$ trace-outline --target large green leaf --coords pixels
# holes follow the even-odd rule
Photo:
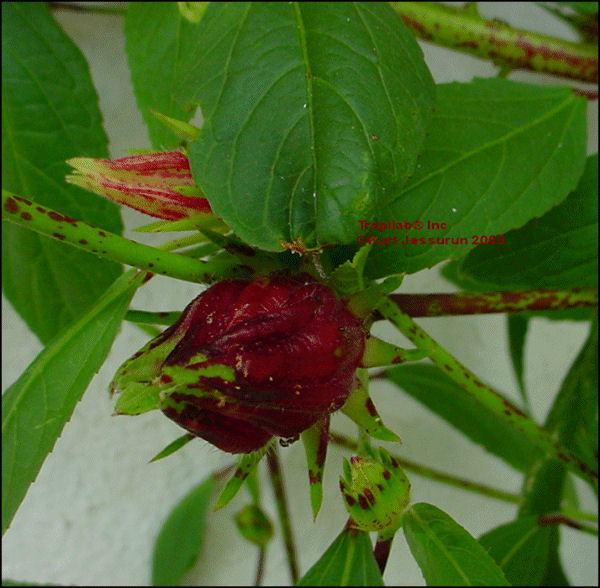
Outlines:
[[[563,200],[576,185],[583,170],[586,148],[586,101],[574,95],[570,88],[531,85],[500,79],[479,79],[469,83],[455,83],[439,86],[436,110],[422,155],[411,180],[396,196],[393,202],[379,211],[373,221],[423,222],[424,228],[408,230],[364,231],[382,237],[397,237],[398,244],[376,245],[370,256],[369,270],[373,278],[401,272],[413,273],[448,258],[458,258],[474,247],[474,236],[501,235],[543,214]],[[496,244],[485,246],[502,254],[506,247],[496,238]],[[427,222],[445,223],[445,228],[428,229]],[[407,237],[416,239],[416,243],[401,244]],[[441,244],[436,238],[448,239]]]
[[[423,404],[469,438],[516,468],[522,470],[530,466],[536,454],[536,448],[507,422],[488,411],[436,366],[425,364],[410,365],[406,364],[386,371],[390,380],[399,386],[411,396]]]
[[[2,398],[2,533],[7,529],[29,486],[35,479],[46,457],[51,450],[87,386],[106,358],[132,296],[146,274],[136,274],[132,270],[120,277],[91,310],[59,334],[37,357],[15,383],[8,388]]]
[[[411,551],[421,570],[428,586],[504,586],[509,585],[502,571],[482,546],[461,526],[448,515],[433,505],[420,503],[412,506],[404,515],[404,533]]]
[[[387,3],[298,2],[211,3],[198,27],[203,49],[197,60],[202,76],[198,98],[206,121],[199,139],[189,145],[190,160],[195,179],[201,185],[216,212],[249,244],[274,251],[293,246],[299,249],[352,241],[359,229],[358,219],[371,218],[403,185],[414,166],[423,140],[432,105],[433,84],[415,40]]]
[[[133,85],[138,105],[148,129],[152,145],[155,149],[168,150],[177,147],[182,139],[150,113],[151,109],[179,120],[189,121],[196,111],[196,87],[191,76],[196,66],[196,54],[198,47],[198,25],[182,17],[176,2],[133,2],[129,4],[125,25],[126,47]]]
[[[384,586],[383,581],[378,567],[373,555],[373,549],[368,533],[351,529],[344,529],[322,556],[303,577],[296,586]]]
[[[84,57],[52,18],[45,3],[2,3],[2,186],[7,189],[71,216],[116,233],[122,228],[117,207],[108,201],[65,183],[64,178],[69,169],[64,160],[77,156],[107,157],[107,139],[102,128],[96,95]],[[46,344],[63,327],[90,308],[122,270],[118,265],[16,226],[4,223],[2,275],[5,294],[34,333]]]
[[[588,158],[583,175],[577,187],[566,200],[538,219],[534,219],[521,228],[505,234],[505,244],[498,247],[480,246],[471,251],[458,267],[458,276],[486,286],[507,289],[580,287],[598,284],[598,153]]]
[[[498,527],[480,537],[479,541],[500,567],[509,581],[512,585],[531,586],[540,585],[548,563],[551,541],[552,528],[548,526],[541,526],[538,522],[538,516],[528,516]]]
[[[185,575],[190,569],[198,557],[204,538],[206,517],[211,497],[216,484],[212,476],[197,486],[176,505],[164,523],[156,540],[154,548],[152,567],[152,586],[177,586],[181,585]]]

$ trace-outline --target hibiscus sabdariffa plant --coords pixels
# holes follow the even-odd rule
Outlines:
[[[523,580],[540,583],[557,574],[559,523],[590,532],[590,516],[569,503],[568,472],[597,487],[597,405],[591,367],[597,352],[597,286],[588,269],[597,263],[597,237],[586,231],[597,210],[597,156],[585,156],[584,98],[564,87],[538,87],[497,79],[436,86],[408,27],[444,39],[461,33],[460,18],[490,35],[515,33],[498,23],[485,23],[475,12],[406,3],[158,3],[132,3],[128,11],[128,48],[135,90],[154,149],[112,160],[90,147],[62,152],[56,166],[83,211],[106,203],[95,195],[154,217],[146,232],[188,232],[155,248],[119,236],[118,222],[111,227],[73,212],[9,176],[3,194],[3,218],[82,252],[132,267],[69,324],[62,325],[49,309],[23,316],[49,347],[3,398],[3,438],[8,466],[3,477],[3,524],[6,528],[77,401],[108,350],[121,320],[165,326],[119,367],[110,386],[117,416],[153,412],[176,423],[186,432],[154,457],[163,459],[196,438],[236,457],[237,462],[203,483],[180,504],[197,514],[208,503],[216,478],[228,477],[214,508],[226,507],[245,482],[253,501],[234,516],[240,533],[260,549],[257,583],[273,528],[261,507],[257,466],[265,457],[275,493],[292,581],[301,585],[380,585],[394,536],[401,528],[428,584],[504,584]],[[590,338],[573,365],[543,427],[528,414],[526,392],[520,407],[486,384],[424,331],[413,317],[492,312],[563,311],[584,313],[568,317],[591,321]],[[399,455],[400,436],[385,425],[368,391],[372,378],[386,378],[407,391],[474,440],[527,475],[519,497],[412,464]],[[276,446],[305,445],[308,497],[315,519],[322,507],[324,470],[331,441],[355,453],[340,466],[339,490],[349,517],[333,544],[300,580]],[[522,505],[517,518],[476,539],[437,506],[411,502],[406,469]],[[597,80],[597,59],[588,43],[547,45],[547,38],[521,32],[520,41],[498,63],[543,69],[584,80]],[[158,274],[203,285],[185,308],[144,312],[128,308],[134,292]],[[405,275],[450,259],[447,276],[469,292],[434,295],[396,294]],[[186,527],[177,508],[157,539],[154,579],[158,585],[179,583],[194,557],[176,565],[161,555],[166,541],[178,543]],[[548,232],[565,234],[568,256],[538,267]],[[372,325],[386,319],[413,344],[409,350],[372,335]],[[339,410],[359,426],[356,441],[330,430],[331,415]],[[32,11],[51,28],[44,7],[10,7],[8,14],[15,28],[29,26],[18,11]],[[539,538],[543,557],[530,568],[522,551],[532,535]],[[517,371],[522,353],[522,322],[509,322]],[[18,442],[22,410],[26,414],[34,457]],[[590,39],[591,15],[563,16]],[[198,106],[205,120],[201,129],[188,123]],[[157,62],[146,46],[167,41]],[[155,38],[152,32],[160,23],[177,25]],[[174,44],[179,48],[172,69],[164,70]],[[534,264],[524,258],[532,248],[538,252]],[[16,98],[7,87],[8,112]],[[20,275],[11,273],[9,290]],[[470,36],[462,45],[474,50]]]

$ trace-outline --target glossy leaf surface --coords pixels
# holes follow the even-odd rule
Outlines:
[[[404,271],[411,273],[430,267],[443,260],[462,256],[475,246],[473,237],[501,235],[543,214],[563,200],[576,186],[585,164],[585,101],[573,94],[569,88],[522,84],[501,79],[477,79],[470,83],[443,84],[438,86],[436,107],[431,129],[413,176],[389,204],[379,211],[373,221],[422,222],[422,229],[377,231],[363,231],[378,237],[397,237],[398,244],[377,244],[370,256],[369,274],[374,278]],[[486,247],[501,254],[505,249],[498,238]],[[439,223],[439,228],[428,228],[428,222]],[[407,237],[418,242],[402,244]]]
[[[197,66],[202,75],[198,95],[205,121],[200,138],[190,144],[189,153],[194,179],[204,190],[214,210],[249,244],[268,250],[316,248],[321,245],[350,242],[357,233],[358,219],[371,216],[404,184],[416,162],[432,107],[433,84],[417,43],[391,8],[385,3],[239,3],[211,3],[198,27],[203,46]]]
[[[296,585],[301,586],[384,586],[382,578],[372,552],[373,548],[368,533],[348,529],[344,529],[327,550]]]
[[[461,526],[448,515],[433,505],[420,503],[412,506],[404,515],[404,533],[412,553],[420,567],[427,584],[431,586],[504,586],[509,584],[501,570],[484,548]]]

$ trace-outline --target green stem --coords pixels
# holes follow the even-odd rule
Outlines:
[[[596,487],[599,475],[573,453],[567,449],[549,433],[501,395],[485,384],[443,348],[411,319],[408,315],[404,314],[392,300],[386,298],[378,305],[378,310],[408,338],[415,346],[428,352],[430,359],[484,407],[510,424],[550,457],[559,460],[578,475]]]
[[[423,360],[426,356],[426,353],[419,349],[405,349],[391,344],[376,337],[371,335],[366,342],[362,360],[362,366],[368,368],[395,365],[406,362]]]
[[[278,514],[285,546],[288,564],[293,585],[297,583],[299,576],[295,544],[292,532],[290,514],[283,481],[281,468],[276,446],[272,446],[267,453],[267,458],[268,468],[276,502]]]
[[[598,82],[598,45],[571,42],[511,27],[497,20],[486,20],[471,11],[432,2],[390,2],[393,8],[415,35],[425,40],[483,58],[492,60],[495,64],[516,69],[526,69],[589,82]]]
[[[115,234],[105,231],[3,190],[2,192],[3,218],[27,228],[87,251],[104,258],[152,272],[191,282],[202,283],[210,283],[228,271],[234,271],[233,263],[203,261],[172,253],[126,239]],[[179,247],[181,240],[177,240],[173,247]],[[171,245],[162,245],[164,250]]]
[[[392,294],[388,296],[400,309],[404,313],[411,317],[428,317],[498,313],[515,313],[527,311],[552,311],[570,309],[582,307],[593,307],[598,305],[598,287],[586,287],[585,288],[532,290],[513,292],[509,291],[501,292],[465,292],[441,294]]]
[[[125,314],[125,320],[136,323],[155,325],[165,325],[170,326],[181,316],[181,312],[176,311],[170,312],[156,312],[136,310],[131,309]]]
[[[420,476],[446,484],[496,499],[518,504],[522,498],[519,495],[511,493],[482,484],[477,483],[466,479],[450,475],[406,459],[396,454],[390,453],[391,456],[399,462],[402,467]],[[359,443],[342,435],[335,433],[330,433],[330,440],[337,445],[347,448],[354,452],[360,449]]]
[[[259,586],[261,585],[264,573],[264,569],[266,557],[266,547],[259,547],[259,551],[256,570],[254,586]]]

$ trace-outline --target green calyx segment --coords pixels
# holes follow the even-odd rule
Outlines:
[[[187,141],[192,141],[198,139],[201,133],[201,129],[184,121],[169,117],[159,112],[150,109],[150,113],[178,136]]]
[[[327,450],[330,418],[329,415],[317,422],[310,428],[302,432],[301,437],[304,445],[306,456],[310,490],[310,499],[313,515],[313,519],[316,519],[322,503],[323,491],[322,487],[324,468]]]
[[[419,349],[405,349],[393,345],[374,336],[370,336],[366,342],[365,349],[362,360],[362,365],[366,368],[379,367],[391,365],[397,365],[405,362],[422,360],[429,355],[426,351]]]
[[[231,229],[217,217],[212,214],[201,212],[193,216],[174,221],[164,220],[153,222],[134,229],[137,232],[171,232],[194,231],[203,231],[207,229],[221,233],[226,233]]]
[[[400,437],[383,425],[382,420],[377,411],[368,393],[368,375],[366,369],[358,369],[356,373],[357,377],[354,388],[341,410],[345,414],[351,419],[369,435],[374,438],[384,441],[401,442]]]
[[[152,458],[149,463],[155,462],[168,456],[171,455],[180,449],[196,437],[190,433],[188,433],[178,438],[165,447],[165,448]]]
[[[159,408],[160,402],[160,393],[164,387],[157,383],[164,361],[184,335],[185,329],[181,328],[176,331],[168,329],[156,338],[150,341],[131,358],[124,362],[115,375],[110,386],[111,395],[120,394],[115,407],[115,414],[135,415]]]
[[[369,244],[362,247],[356,252],[352,260],[348,260],[337,267],[329,276],[327,284],[335,290],[341,298],[346,299],[348,308],[354,315],[364,318],[372,312],[380,302],[383,296],[397,289],[402,282],[403,274],[394,275],[379,283],[364,278],[364,272],[367,258],[373,246]]]
[[[397,461],[382,448],[373,452],[370,458],[353,457],[349,463],[346,459],[343,465],[344,475],[339,481],[346,507],[352,518],[354,528],[368,532],[375,531],[379,532],[379,540],[391,539],[396,531],[401,527],[403,514],[409,504],[410,490],[410,483]]]
[[[219,378],[225,382],[235,382],[235,370],[230,366],[219,364],[215,364],[204,367],[200,367],[196,364],[206,361],[206,356],[199,354],[190,359],[188,366],[164,366],[161,372],[173,379],[169,386],[173,385],[177,387],[181,385],[192,384],[199,384],[202,378]],[[196,363],[194,360],[201,357]]]
[[[235,496],[250,473],[254,471],[257,465],[274,441],[272,439],[261,448],[253,452],[242,455],[237,468],[232,477],[227,483],[220,496],[214,509],[214,511],[221,509],[229,503]]]

